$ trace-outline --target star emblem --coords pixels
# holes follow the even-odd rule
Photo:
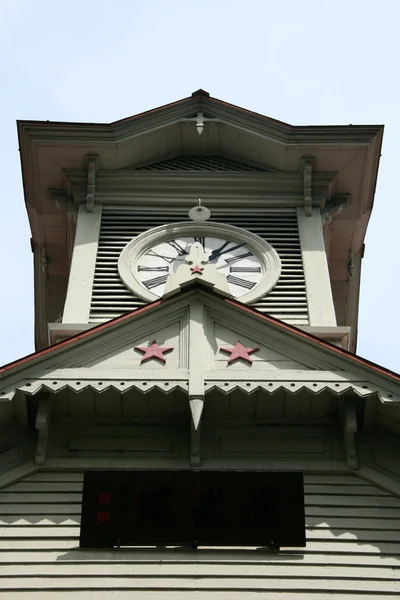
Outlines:
[[[165,363],[167,359],[164,357],[164,353],[168,352],[173,350],[173,347],[163,347],[158,345],[155,339],[147,347],[143,346],[138,346],[134,349],[144,353],[141,359],[141,364],[146,361],[152,359],[158,359]]]
[[[241,359],[251,364],[252,362],[252,358],[250,354],[258,351],[260,348],[245,348],[239,340],[234,347],[228,348],[221,347],[219,351],[230,353],[230,357],[228,359],[228,364],[236,360]]]
[[[196,273],[201,274],[204,269],[198,265],[191,267],[191,269],[192,275]]]

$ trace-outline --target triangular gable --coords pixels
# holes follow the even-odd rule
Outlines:
[[[287,142],[288,136],[295,127],[284,122],[266,116],[210,96],[208,92],[200,89],[194,92],[188,97],[176,101],[111,123],[116,139],[125,137],[128,131],[138,133],[148,128],[152,129],[156,120],[158,128],[186,120],[192,120],[199,112],[206,115],[204,121],[215,119],[222,123],[228,122],[236,127],[274,138],[280,141]]]
[[[164,301],[158,301],[139,310],[109,322],[45,350],[5,366],[0,371],[0,399],[12,398],[17,389],[33,395],[43,388],[56,391],[66,386],[78,391],[88,387],[101,391],[111,387],[123,391],[133,387],[145,391],[157,386],[167,392],[178,386],[188,391],[190,397],[201,398],[209,390],[216,387],[224,391],[240,388],[248,392],[261,388],[271,393],[282,388],[294,393],[304,388],[315,394],[327,388],[340,396],[350,390],[361,396],[377,395],[382,401],[400,402],[400,377],[393,373],[282,322],[259,313],[235,301],[225,299],[202,289],[192,288]],[[154,339],[160,345],[173,347],[165,362],[158,360],[141,361],[144,353],[135,346],[148,346]],[[258,348],[251,362],[239,358],[229,362],[230,353],[222,349],[234,346],[238,341],[245,347]]]

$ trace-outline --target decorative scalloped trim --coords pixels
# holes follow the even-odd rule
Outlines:
[[[255,382],[237,381],[233,382],[219,381],[205,382],[205,387],[206,393],[214,389],[218,389],[227,393],[239,389],[247,393],[251,393],[259,389],[263,389],[271,394],[279,390],[284,390],[294,395],[303,390],[309,390],[313,395],[317,395],[328,389],[329,390],[340,396],[350,391],[354,392],[361,397],[376,396],[383,402],[390,402],[388,403],[400,402],[400,396],[396,396],[375,386],[367,385],[359,385],[348,382],[341,383],[320,381],[316,382],[308,382],[300,381],[296,382],[284,381],[259,381]]]
[[[11,400],[17,391],[21,391],[27,395],[34,395],[40,392],[47,391],[55,393],[59,392],[65,389],[69,389],[78,393],[89,388],[100,393],[112,389],[122,393],[134,388],[144,393],[146,393],[155,388],[157,388],[167,394],[177,388],[188,390],[188,383],[185,381],[131,381],[109,380],[100,380],[96,381],[83,379],[75,381],[62,381],[44,380],[40,380],[30,381],[19,384],[11,390],[10,389],[0,391],[0,400]]]
[[[320,381],[316,382],[292,381],[221,381],[205,381],[205,394],[216,388],[224,392],[229,393],[237,389],[241,389],[247,393],[251,393],[259,389],[263,389],[271,394],[279,390],[284,390],[294,395],[302,390],[309,390],[313,395],[317,395],[328,389],[339,397],[350,391],[355,393],[360,397],[377,396],[382,403],[400,403],[400,397],[370,384],[345,382]],[[28,395],[34,395],[42,391],[48,391],[56,393],[66,388],[78,392],[89,388],[101,393],[110,389],[123,393],[133,388],[144,393],[156,388],[167,394],[177,388],[188,391],[189,387],[189,380],[152,381],[100,380],[95,381],[87,379],[77,380],[42,380],[23,381],[10,388],[0,391],[0,400],[11,400],[18,390]]]

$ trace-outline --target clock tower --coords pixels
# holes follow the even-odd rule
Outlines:
[[[362,598],[399,594],[397,570],[400,564],[400,376],[356,355],[359,286],[365,234],[373,203],[383,134],[383,126],[293,126],[224,102],[199,89],[188,98],[109,124],[19,121],[18,130],[25,199],[32,232],[35,297],[35,353],[0,368],[0,590],[16,599],[148,599],[251,600],[262,593],[264,598]]]
[[[225,270],[233,296],[260,311],[352,351],[356,348],[359,285],[364,236],[373,201],[382,136],[382,126],[294,127],[211,98],[201,89],[188,99],[108,125],[24,122],[18,124],[27,207],[33,234],[32,242],[35,260],[36,348],[40,349],[142,306],[160,296],[167,276],[184,256],[173,232],[175,223],[191,223],[187,212],[201,199],[212,215],[188,236],[181,234],[185,248],[190,237],[206,237],[210,253],[229,240],[228,227],[236,228],[234,238],[245,250],[232,251],[233,243],[220,251],[217,268]],[[139,242],[148,244],[141,262],[131,271],[131,254]],[[255,238],[265,249],[252,254],[248,246]],[[168,259],[155,256],[164,243],[169,248]],[[218,225],[218,235],[206,233]]]

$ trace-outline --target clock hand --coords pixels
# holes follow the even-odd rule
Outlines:
[[[209,261],[211,261],[226,253],[226,252],[230,252],[235,250],[245,245],[245,242],[237,245],[230,248],[225,249],[227,245],[229,245],[230,241],[224,243],[221,247],[217,249],[212,251],[208,258]]]

